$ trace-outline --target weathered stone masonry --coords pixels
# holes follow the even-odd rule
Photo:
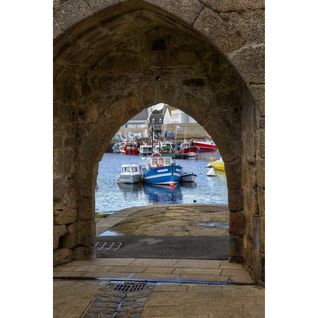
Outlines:
[[[226,164],[229,195],[230,223],[230,256],[232,261],[246,262],[256,281],[264,281],[264,226],[265,222],[264,189],[264,5],[263,1],[249,0],[226,1],[206,0],[196,1],[142,0],[67,0],[54,2],[54,261],[58,264],[94,255],[95,222],[94,217],[94,190],[99,160],[112,136],[122,124],[144,108],[159,102],[165,102],[181,109],[196,119],[214,139],[219,146]]]

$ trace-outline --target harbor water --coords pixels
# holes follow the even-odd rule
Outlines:
[[[113,212],[126,208],[140,206],[162,204],[227,204],[227,191],[226,176],[224,172],[216,171],[216,177],[210,177],[206,176],[208,169],[206,166],[210,160],[188,160],[176,159],[175,162],[183,167],[183,171],[195,173],[197,175],[195,183],[183,183],[171,189],[167,186],[159,186],[144,184],[117,184],[117,177],[120,172],[121,165],[133,163],[145,165],[147,160],[142,160],[142,156],[132,156],[110,153],[105,153],[99,164],[95,196],[95,211],[98,213],[105,213],[110,214]]]

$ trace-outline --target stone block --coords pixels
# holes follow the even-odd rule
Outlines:
[[[243,212],[232,212],[230,213],[229,228],[229,232],[231,235],[235,235],[242,236],[245,234],[245,216]]]
[[[245,10],[256,9],[261,9],[265,8],[265,1],[263,0],[221,0],[223,1],[217,0],[201,0],[201,4],[202,3],[215,11],[219,12],[223,12],[234,11],[241,12]]]
[[[59,178],[55,177],[53,181],[53,200],[55,201],[59,201],[63,200],[65,191],[65,181],[63,178]]]
[[[265,44],[248,44],[241,48],[228,55],[229,58],[239,73],[243,78],[247,84],[254,83],[264,83],[265,79],[265,67],[264,63],[265,55]]]
[[[258,187],[259,187],[263,189],[265,188],[265,160],[261,159],[258,159],[257,162],[257,183]]]
[[[83,20],[90,15],[92,15],[92,13],[87,3],[87,1],[83,0],[70,0],[65,2],[64,2],[62,6],[60,6],[55,10],[54,14],[54,18],[62,30],[65,31],[77,23]]]
[[[55,250],[53,255],[54,265],[55,266],[67,263],[72,261],[73,255],[72,250],[70,249],[65,248],[61,248]]]
[[[265,217],[260,217],[259,220],[259,252],[263,254],[265,254]]]
[[[260,116],[265,116],[265,85],[263,84],[256,85],[254,84],[250,84],[249,87],[249,89],[252,95],[255,100],[257,105],[257,109]]]
[[[223,261],[215,260],[195,260],[185,259],[181,259],[173,266],[183,268],[205,268],[218,269],[220,266],[222,262]]]
[[[79,224],[79,232],[81,245],[87,246],[89,247],[94,246],[94,244],[96,233],[96,224],[95,220],[91,220],[93,221],[80,221]]]
[[[228,25],[217,13],[212,10],[208,8],[204,8],[194,23],[193,28],[206,36],[220,51],[224,53],[228,53],[237,50],[243,46],[245,42],[243,38],[239,35],[236,29]]]
[[[78,200],[78,207],[79,219],[83,221],[88,220],[94,220],[95,218],[95,210],[93,202],[93,198],[89,197],[80,197]]]
[[[265,158],[265,133],[264,129],[259,129],[258,132],[257,148],[257,152],[258,156],[259,157],[263,159]]]
[[[261,10],[246,11],[241,13],[235,12],[223,13],[219,13],[223,20],[225,20],[228,25],[236,29],[239,33],[246,43],[264,43],[265,39],[265,20],[264,22],[265,16],[265,11],[261,9]]]
[[[60,237],[66,234],[66,226],[64,225],[54,225],[53,230],[53,248],[56,249],[57,249],[59,245],[59,241]]]
[[[64,248],[73,248],[76,246],[81,244],[80,236],[80,232],[79,228],[80,228],[79,222],[77,222],[67,226],[67,232],[61,239],[61,246]]]
[[[186,0],[162,0],[160,6],[163,10],[181,19],[187,23],[191,25],[194,21],[200,12],[203,6],[202,5],[199,1],[195,0],[196,1]]]
[[[228,203],[229,209],[231,212],[240,211],[243,209],[243,200],[242,191],[240,190],[235,190],[229,189],[228,192]]]
[[[254,215],[259,213],[258,199],[257,196],[257,188],[245,188],[244,191],[244,208],[247,212],[252,214]]]
[[[100,11],[112,6],[126,1],[124,0],[87,0],[89,6],[91,11],[95,14],[99,12]]]
[[[242,183],[244,187],[253,188],[257,185],[257,168],[255,164],[254,163],[244,162],[243,161],[242,168]]]
[[[78,213],[76,208],[70,207],[65,206],[61,204],[57,204],[55,208],[54,206],[54,223],[57,224],[70,224],[76,222],[78,219]]]
[[[94,247],[80,246],[76,246],[73,250],[73,256],[75,260],[87,260],[94,259],[95,257],[95,249]]]
[[[227,185],[229,190],[237,190],[241,189],[241,181],[242,177],[241,172],[241,160],[240,158],[237,160],[229,162],[225,161],[225,167],[227,179]]]
[[[229,247],[229,256],[231,260],[235,259],[235,257],[243,257],[243,239],[241,236],[231,235],[230,234]]]
[[[266,215],[265,214],[265,190],[261,188],[258,188],[258,198],[259,210],[259,214],[262,216]]]

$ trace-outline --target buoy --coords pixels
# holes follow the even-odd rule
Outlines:
[[[174,187],[174,182],[170,182],[169,187],[171,188],[169,189],[174,189],[175,185]]]
[[[209,169],[207,175],[208,176],[216,176],[214,168],[213,167]]]

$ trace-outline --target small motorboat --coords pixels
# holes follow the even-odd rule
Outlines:
[[[213,167],[209,169],[207,173],[207,176],[212,177],[216,176],[214,168]]]
[[[143,181],[146,183],[166,185],[170,186],[179,183],[182,170],[182,167],[173,163],[171,157],[154,157],[156,156],[147,158],[147,164],[146,168],[143,172]]]
[[[194,182],[196,177],[197,177],[197,175],[193,173],[182,172],[180,178],[180,182]]]
[[[141,165],[133,164],[126,164],[121,166],[121,173],[118,175],[117,180],[118,183],[127,183],[131,184],[138,183],[142,181],[142,170],[140,166]]]
[[[139,149],[139,153],[140,155],[145,157],[148,156],[152,155],[153,151],[153,150],[152,146],[147,144],[142,144],[144,145],[141,145]]]

